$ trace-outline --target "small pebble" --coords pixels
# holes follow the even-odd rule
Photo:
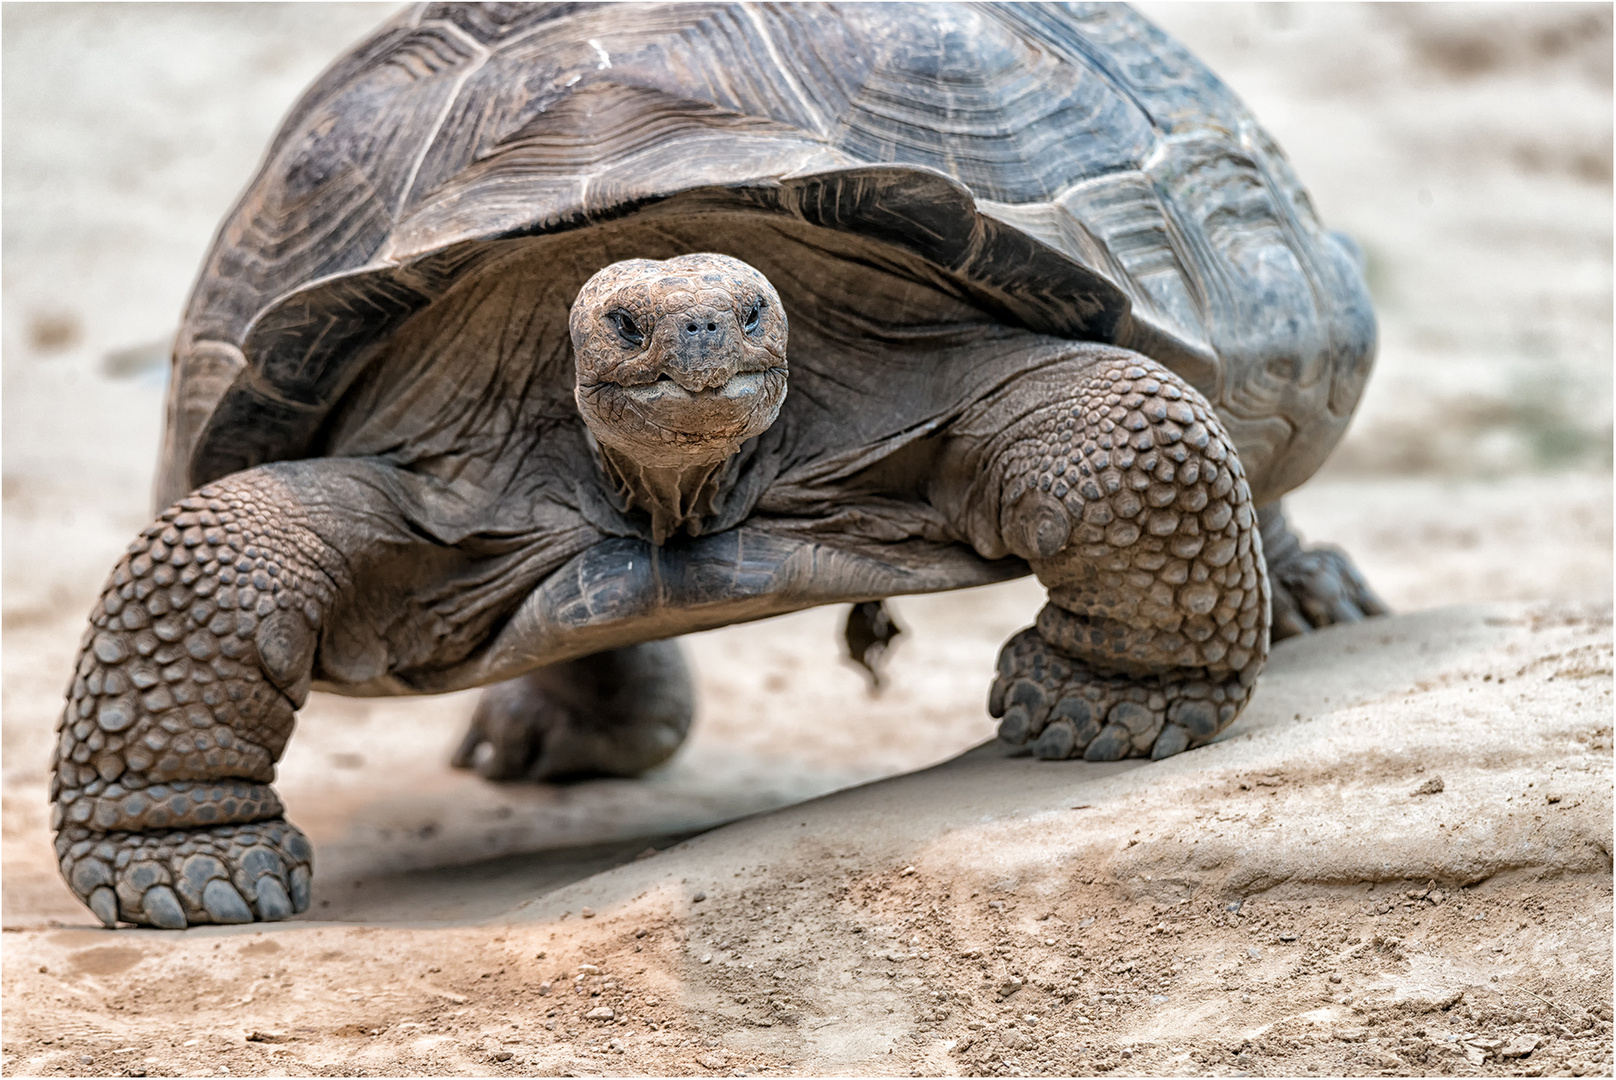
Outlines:
[[[692,897],[692,902],[699,903],[705,901],[707,897],[704,891],[697,891]]]
[[[585,1014],[585,1019],[607,1021],[614,1019],[615,1015],[614,1010],[608,1007],[602,1006],[591,1010]]]
[[[495,1062],[503,1062],[511,1060],[513,1054],[508,1051],[499,1051],[492,1055],[491,1060]]]
[[[83,1065],[89,1065],[93,1063],[93,1057],[88,1055],[80,1055],[78,1059],[79,1063]]]
[[[1534,1033],[1527,1033],[1516,1036],[1498,1050],[1500,1058],[1523,1058],[1529,1056],[1543,1043],[1548,1041],[1545,1036]]]
[[[588,907],[583,907],[581,911],[581,916],[587,919],[595,917],[595,913],[593,909]]]

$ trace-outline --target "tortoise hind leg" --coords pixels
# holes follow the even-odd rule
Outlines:
[[[1384,603],[1375,595],[1346,553],[1332,546],[1305,548],[1286,522],[1280,502],[1260,507],[1258,513],[1270,582],[1272,611],[1271,639],[1276,641],[1334,624],[1352,622],[1390,612]]]
[[[589,775],[634,776],[669,759],[687,736],[693,716],[694,692],[688,666],[675,640],[640,643],[550,665],[485,689],[452,765],[472,769],[489,780],[540,780]]]

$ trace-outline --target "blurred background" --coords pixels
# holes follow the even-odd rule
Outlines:
[[[1350,232],[1364,248],[1383,333],[1377,369],[1348,437],[1317,478],[1288,501],[1300,532],[1345,547],[1397,610],[1486,600],[1608,599],[1611,590],[1612,132],[1611,6],[1570,4],[1147,4],[1144,12],[1191,47],[1241,95],[1287,151],[1328,225]],[[55,876],[46,827],[45,782],[52,728],[86,613],[124,544],[148,522],[171,335],[204,250],[296,95],[335,57],[391,13],[392,4],[9,4],[0,10],[3,27],[3,276],[0,280],[3,389],[3,921],[10,927],[84,918]],[[445,765],[472,705],[468,694],[405,702],[312,698],[281,769],[283,797],[320,852],[316,916],[380,918],[468,913],[421,868],[486,860],[449,876],[481,874],[491,911],[508,891],[618,860],[652,836],[674,834],[950,757],[993,733],[982,704],[998,645],[1037,611],[1041,591],[1024,582],[894,604],[908,631],[890,658],[890,684],[876,696],[838,653],[839,609],[689,638],[704,696],[695,736],[674,763],[642,782],[604,781],[554,788],[486,785]]]

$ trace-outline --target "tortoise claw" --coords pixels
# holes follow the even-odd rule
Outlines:
[[[1112,723],[1106,725],[1085,750],[1083,756],[1087,761],[1117,761],[1128,755],[1132,749],[1132,741],[1128,730],[1121,725]]]
[[[253,913],[234,886],[222,879],[216,878],[207,882],[202,892],[201,905],[215,923],[228,924],[247,923],[253,921]]]
[[[312,851],[305,837],[282,820],[169,833],[161,838],[121,832],[58,845],[68,883],[104,926],[114,927],[120,922],[171,929],[210,924],[238,924],[261,919],[284,919],[309,908]]]
[[[1040,760],[1113,761],[1128,757],[1164,758],[1206,742],[1233,719],[1248,692],[1236,679],[1214,684],[1201,671],[1181,670],[1138,679],[1100,672],[1051,646],[1037,628],[1028,628],[1011,639],[1002,650],[989,702],[990,710],[1001,710],[997,737],[1013,751],[1028,752]]]
[[[259,879],[257,883],[257,903],[259,918],[265,921],[279,921],[289,918],[293,913],[293,906],[290,898],[279,880],[273,877],[266,876]]]
[[[155,885],[146,891],[142,900],[142,907],[152,925],[166,929],[185,929],[188,925],[188,921],[178,898],[172,889],[167,885]]]
[[[290,875],[291,885],[291,895],[294,911],[300,913],[307,911],[311,902],[311,875],[307,867],[299,866],[293,869]]]
[[[1060,719],[1049,724],[1033,746],[1033,755],[1040,760],[1063,760],[1070,757],[1077,741],[1077,735],[1075,727],[1070,720]]]
[[[115,928],[117,923],[117,899],[112,887],[102,885],[94,889],[87,900],[88,906],[106,928]]]

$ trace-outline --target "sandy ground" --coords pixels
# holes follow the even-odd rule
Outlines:
[[[1045,766],[971,750],[993,731],[982,704],[996,649],[1042,602],[1032,582],[895,602],[906,633],[878,697],[837,654],[838,609],[691,637],[703,702],[694,737],[670,766],[642,780],[541,787],[486,785],[445,765],[474,699],[310,700],[278,787],[317,849],[316,905],[305,920],[260,931],[100,932],[56,878],[44,822],[50,731],[86,612],[117,553],[144,522],[161,410],[163,346],[210,235],[294,94],[385,6],[5,6],[4,20],[3,519],[1,1068],[9,1074],[402,1073],[1610,1073],[1611,116],[1609,7],[1146,6],[1232,82],[1287,147],[1326,217],[1365,244],[1384,327],[1380,365],[1353,429],[1327,470],[1290,500],[1303,534],[1345,546],[1401,617],[1281,645],[1252,709],[1219,745],[1158,766]],[[1442,793],[1410,794],[1440,775]]]
[[[366,918],[173,933],[65,928],[8,935],[4,973],[8,1072],[94,1074],[679,1074],[1290,1074],[1608,1075],[1610,1071],[1611,632],[1608,607],[1497,604],[1388,618],[1281,644],[1248,713],[1216,745],[1160,763],[1046,764],[981,748],[934,768],[763,815],[636,857],[547,893],[544,867],[506,859],[497,915],[443,923],[429,902],[399,926],[400,903],[372,905]],[[439,878],[438,897],[473,892],[490,904],[489,873]]]

